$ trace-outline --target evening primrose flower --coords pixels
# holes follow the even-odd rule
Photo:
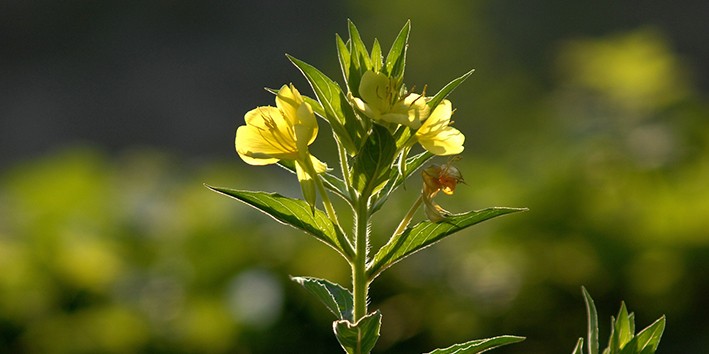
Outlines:
[[[427,150],[433,154],[441,156],[460,154],[464,149],[463,144],[466,137],[458,130],[450,126],[451,122],[452,110],[451,102],[447,100],[443,100],[423,122],[416,132],[415,135],[416,140]]]
[[[438,205],[433,199],[440,190],[447,195],[452,195],[458,183],[464,183],[463,177],[459,170],[452,165],[452,161],[440,166],[435,164],[430,166],[423,170],[422,174],[422,178],[424,182],[422,192],[422,198],[424,206],[424,210],[430,221],[438,222],[446,218],[450,213]]]
[[[315,181],[317,174],[327,171],[327,165],[308,153],[308,147],[316,138],[318,131],[318,125],[311,106],[305,102],[297,89],[292,84],[282,86],[275,99],[277,107],[269,106],[261,106],[247,112],[244,117],[246,125],[239,126],[236,132],[235,145],[238,154],[244,162],[253,165],[263,165],[274,164],[281,160],[291,160],[295,162],[297,176],[306,200],[312,207],[315,203],[316,193]]]
[[[430,110],[426,103],[425,97],[421,95],[413,93],[408,94],[405,98],[400,98],[397,86],[393,78],[390,78],[384,74],[371,71],[367,71],[362,76],[358,90],[361,98],[350,96],[350,98],[356,107],[367,116],[375,121],[382,123],[391,123],[403,125],[416,129],[420,127],[422,121],[428,114]]]

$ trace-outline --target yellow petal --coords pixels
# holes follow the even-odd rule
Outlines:
[[[424,97],[420,95],[416,94],[409,94],[404,100],[405,104],[409,105],[408,113],[411,124],[409,127],[416,129],[420,127],[421,123],[426,120],[429,116],[431,112],[430,107],[428,106]]]
[[[245,121],[247,125],[256,127],[260,129],[266,130],[270,129],[274,126],[287,126],[287,122],[285,121],[281,112],[276,107],[268,106],[261,106],[247,112],[244,117]]]
[[[416,127],[412,126],[414,122],[410,121],[410,117],[407,111],[403,113],[388,113],[380,115],[373,119],[381,121],[409,126],[414,128]]]
[[[424,136],[432,134],[437,134],[437,132],[442,130],[449,125],[452,112],[452,107],[451,102],[447,100],[443,100],[424,121],[416,134],[418,136]]]
[[[301,104],[296,113],[298,122],[297,124],[302,126],[307,129],[300,131],[300,132],[296,130],[296,140],[300,141],[301,140],[305,141],[309,145],[313,142],[317,136],[318,130],[318,126],[317,121],[314,114],[311,106],[307,103]]]
[[[390,79],[385,75],[381,73],[376,73],[372,71],[368,71],[362,76],[358,90],[361,98],[372,108],[380,112],[386,112],[390,110],[391,101],[391,93],[392,89]]]
[[[398,116],[390,116],[384,115],[379,119],[389,122],[405,125],[413,129],[418,129],[421,125],[421,121],[425,120],[428,116],[430,110],[424,97],[418,94],[414,94],[412,93],[403,99],[398,101],[391,109],[390,114],[395,114]],[[400,117],[399,115],[403,115],[405,117]]]
[[[283,112],[290,125],[297,124],[297,113],[298,109],[304,102],[302,97],[297,89],[293,86],[283,85],[277,94],[276,101],[277,107]]]
[[[439,131],[434,135],[428,135],[418,139],[419,143],[427,150],[435,155],[442,156],[460,154],[464,149],[463,145],[466,137],[458,130],[452,127],[448,126]]]
[[[254,165],[264,165],[274,163],[281,159],[294,159],[298,157],[295,149],[285,149],[283,145],[273,139],[273,136],[253,126],[246,125],[238,128],[236,133],[235,144],[236,150],[240,157],[247,163]]]
[[[372,119],[378,119],[379,115],[376,111],[362,100],[362,99],[355,97],[350,93],[348,93],[348,97],[350,101],[359,111],[363,113],[368,117]]]

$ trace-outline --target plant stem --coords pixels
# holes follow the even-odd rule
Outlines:
[[[401,221],[393,234],[392,238],[396,237],[403,233],[405,229],[409,224],[414,214],[417,210],[421,204],[423,200],[423,195],[419,195],[419,196],[411,207],[405,216]]]
[[[354,309],[353,310],[353,319],[355,323],[367,314],[367,302],[369,282],[366,272],[367,253],[368,251],[369,221],[368,198],[360,198],[356,204],[355,243],[355,258],[352,264],[353,292]]]
[[[338,221],[336,213],[322,182],[321,177],[316,178],[316,184],[322,199],[323,204],[325,208],[327,214],[331,221],[337,225],[339,225],[339,221]]]

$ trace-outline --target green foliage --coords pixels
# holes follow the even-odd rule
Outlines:
[[[393,138],[387,129],[376,124],[361,151],[355,158],[352,168],[352,181],[354,186],[361,195],[367,197],[378,191],[387,182],[396,153],[396,147]]]
[[[364,129],[360,121],[356,119],[353,109],[348,103],[344,95],[339,86],[331,79],[314,67],[293,57],[288,55],[289,60],[302,72],[310,84],[324,110],[324,117],[330,124],[333,130],[334,135],[350,154],[354,155],[357,151],[363,139]]]
[[[628,313],[625,303],[621,303],[621,306],[617,318],[611,318],[611,332],[607,347],[603,350],[602,354],[652,354],[656,352],[665,327],[665,316],[661,317],[636,335],[635,330],[634,313]],[[588,350],[587,354],[593,354],[599,352],[597,312],[593,300],[584,287],[582,290],[586,304],[589,327],[588,328]],[[572,354],[583,354],[583,338],[580,338]]]
[[[372,69],[372,61],[370,56],[356,26],[352,21],[348,20],[348,26],[349,38],[348,42],[349,46],[347,53],[342,56],[350,57],[349,71],[343,72],[350,92],[358,92],[361,78],[364,73],[365,72]]]
[[[451,216],[440,222],[423,221],[412,227],[407,228],[403,233],[394,237],[376,253],[368,267],[368,271],[370,278],[374,278],[383,271],[402,259],[424,248],[429,246],[454,233],[481,222],[503,215],[516,212],[524,211],[527,209],[515,208],[507,208],[497,207],[476,211],[472,211],[462,214]]]
[[[387,183],[377,195],[372,209],[372,213],[376,212],[382,207],[389,197],[406,179],[409,175],[419,169],[423,164],[431,159],[434,155],[427,151],[426,151],[406,159],[405,166],[405,172],[400,169],[392,169]]]
[[[369,353],[374,347],[379,336],[382,316],[379,310],[365,316],[354,323],[348,320],[338,320],[333,323],[333,328],[336,336],[341,346],[348,354]]]
[[[438,106],[438,104],[442,101],[454,90],[468,78],[472,75],[475,70],[473,69],[453,80],[446,85],[435,95],[427,103],[432,109]]]
[[[582,290],[586,307],[588,326],[587,332],[588,334],[587,341],[588,339],[588,354],[599,354],[599,334],[598,319],[597,312],[594,301],[584,286]],[[579,342],[581,345],[583,341],[581,338]]]
[[[282,196],[276,193],[272,193],[245,191],[216,187],[206,186],[214,191],[236,199],[245,203],[265,213],[280,222],[304,231],[331,247],[341,254],[345,257],[349,257],[352,253],[351,245],[347,241],[338,226],[334,224],[322,211],[316,210],[312,213],[309,205],[303,201]]]
[[[300,284],[321,301],[338,319],[342,320],[353,321],[353,300],[351,292],[339,285],[327,280],[309,277],[291,277],[292,280]]]
[[[515,336],[500,336],[491,338],[475,340],[455,345],[442,349],[438,349],[426,354],[473,354],[480,353],[503,346],[523,341],[526,338]]]
[[[573,354],[583,354],[583,338],[579,338],[575,347],[572,353]]]
[[[399,82],[403,79],[405,68],[409,34],[411,27],[411,21],[409,20],[400,31],[390,49],[389,53],[387,54],[385,66],[386,72],[388,74]]]

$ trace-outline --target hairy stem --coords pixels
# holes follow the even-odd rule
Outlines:
[[[355,322],[359,320],[367,314],[367,302],[369,282],[366,272],[366,264],[368,256],[369,217],[368,202],[366,198],[360,198],[356,204],[355,245],[355,258],[352,264],[353,292],[354,307],[353,316]]]

